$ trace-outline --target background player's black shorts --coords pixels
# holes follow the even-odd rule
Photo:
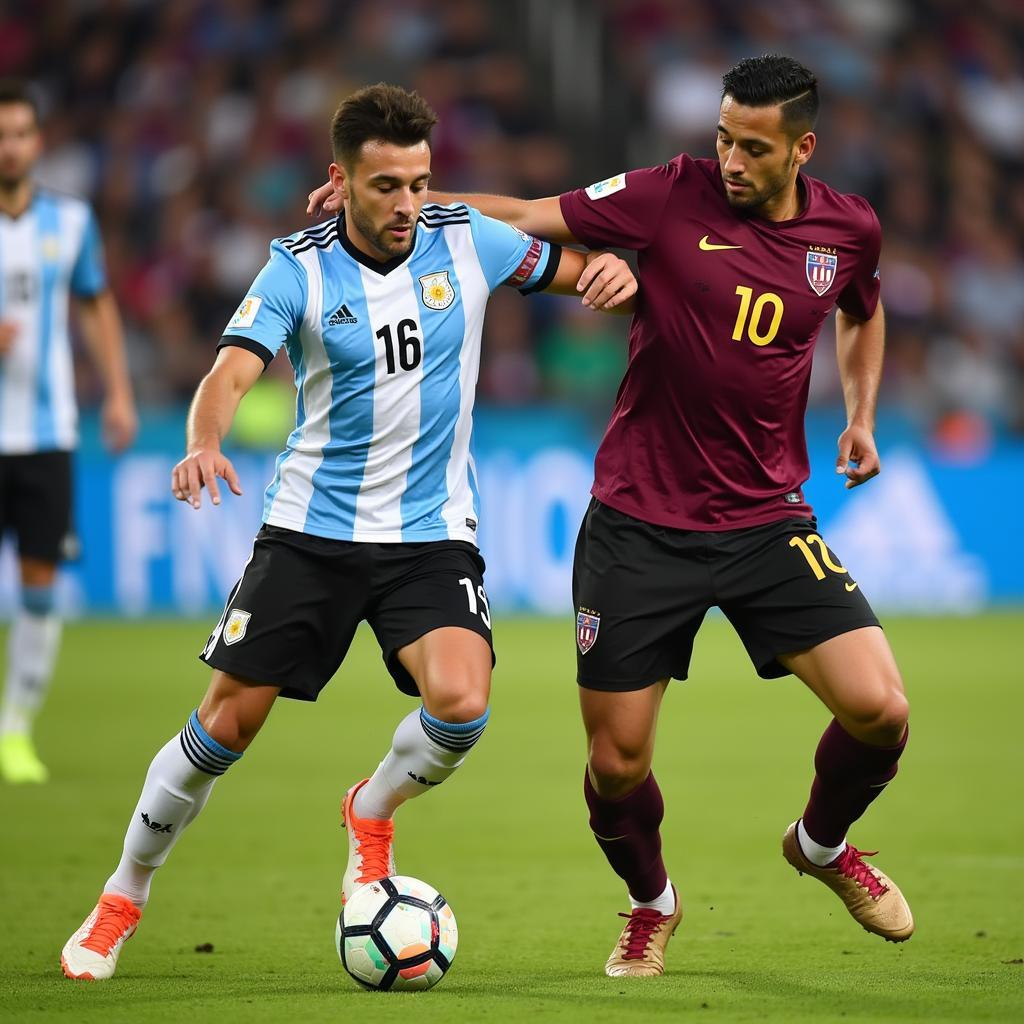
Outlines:
[[[368,620],[380,644],[386,665],[400,691],[417,696],[416,683],[398,661],[397,651],[435,628],[460,625],[481,635],[493,648],[489,608],[483,586],[484,561],[473,545],[460,541],[384,544],[347,542],[317,537],[265,524],[255,539],[252,555],[225,606],[225,610],[199,658],[214,668],[257,682],[282,686],[281,695],[312,701],[336,672],[348,650],[360,620]]]
[[[667,677],[686,679],[695,635],[709,607],[719,606],[736,629],[758,674],[765,679],[789,674],[776,656],[806,649],[848,631],[879,623],[857,584],[816,532],[816,520],[791,518],[766,525],[719,532],[678,530],[644,523],[594,500],[585,516],[576,545],[572,592],[577,613],[577,659],[579,684],[587,688],[616,691],[638,690]]]
[[[72,528],[72,457],[69,451],[46,451],[34,453],[0,456],[0,534],[12,533],[17,537],[18,555],[52,563],[74,556],[77,547]]]

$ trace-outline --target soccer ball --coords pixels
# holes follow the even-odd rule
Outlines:
[[[458,945],[458,931],[455,916],[443,896],[426,883],[408,876],[391,876],[359,887],[343,908],[336,927],[336,945],[343,966],[358,983],[369,989],[412,991],[429,989],[441,979],[450,967]]]

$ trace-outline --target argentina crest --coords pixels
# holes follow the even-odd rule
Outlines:
[[[232,608],[224,627],[223,638],[224,643],[229,646],[240,641],[245,637],[251,613],[239,608]]]
[[[421,286],[423,303],[429,308],[437,311],[446,309],[454,302],[456,295],[455,290],[449,279],[448,270],[420,276],[419,279]]]
[[[581,654],[585,655],[593,646],[596,641],[600,624],[600,614],[590,609],[581,608],[578,613],[577,620],[577,644]]]
[[[838,264],[838,257],[835,250],[812,246],[807,252],[805,265],[807,281],[818,296],[823,295],[830,287],[836,275]]]

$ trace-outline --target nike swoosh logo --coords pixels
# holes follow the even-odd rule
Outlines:
[[[627,838],[627,835],[625,835],[614,837],[607,837],[601,836],[595,832],[594,834],[595,838],[601,841],[608,842],[618,841]]]
[[[714,251],[736,249],[740,249],[744,247],[740,245],[721,244],[711,243],[709,240],[709,235],[705,235],[699,242],[699,249],[703,251]]]
[[[849,583],[849,582],[845,584],[845,588],[847,592],[853,592],[858,586],[857,582]]]

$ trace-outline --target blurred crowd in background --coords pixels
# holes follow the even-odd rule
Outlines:
[[[545,196],[685,152],[713,156],[721,74],[742,56],[781,51],[802,60],[818,74],[822,99],[818,148],[808,172],[874,203],[884,228],[882,282],[890,332],[884,401],[952,443],[997,431],[1024,432],[1024,5],[1014,0],[739,0],[724,5],[710,0],[544,0],[543,12],[534,0],[263,0],[8,0],[0,11],[0,75],[30,78],[42,99],[48,148],[38,174],[43,183],[90,198],[102,223],[110,276],[125,319],[132,369],[144,408],[186,401],[210,364],[219,333],[267,257],[269,238],[304,228],[306,193],[326,177],[329,119],[339,100],[358,86],[384,79],[419,89],[441,116],[433,151],[434,182],[438,188]],[[502,288],[491,301],[479,393],[494,404],[517,405],[550,399],[581,405],[603,423],[625,364],[625,321],[584,312],[573,299],[530,298]],[[599,26],[586,45],[600,47],[600,128],[582,134],[568,103],[551,100],[552,75],[536,38],[560,7]],[[829,330],[822,332],[811,402],[840,402]],[[554,60],[576,61],[572,39],[565,39]],[[83,402],[98,391],[83,363]]]

